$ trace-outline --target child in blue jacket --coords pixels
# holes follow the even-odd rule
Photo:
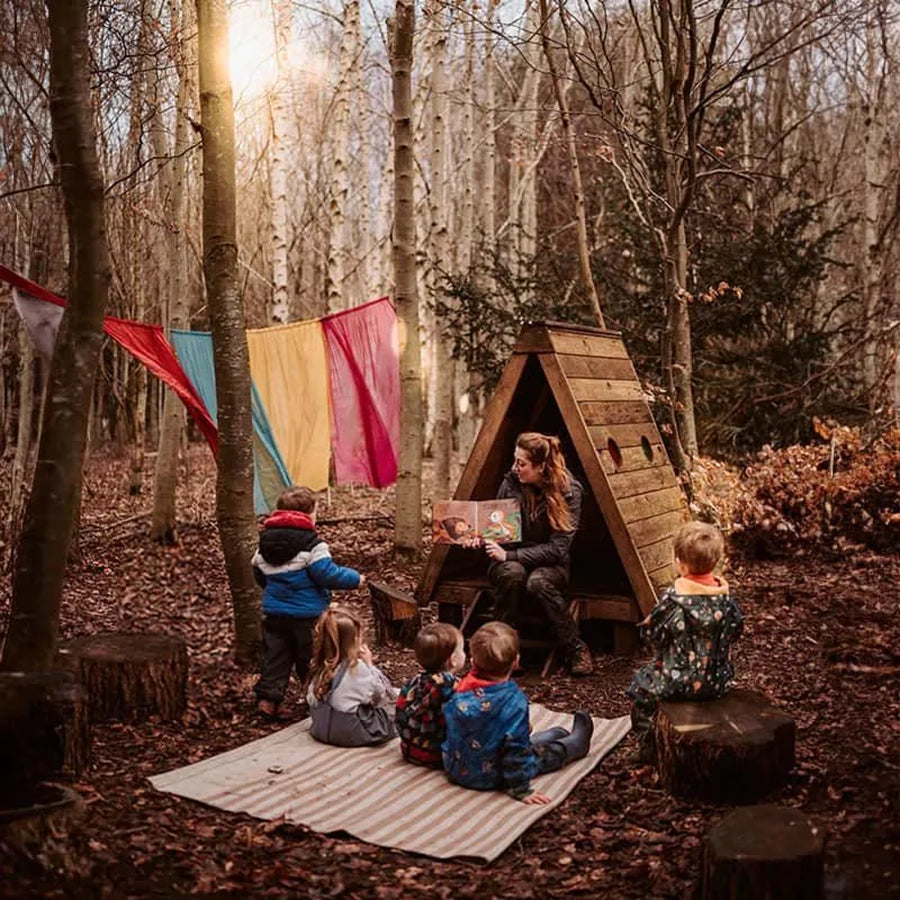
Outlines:
[[[537,775],[558,770],[567,763],[587,755],[593,730],[593,722],[585,712],[576,712],[571,733],[561,726],[530,736],[528,699],[510,677],[519,660],[519,644],[517,632],[507,624],[495,621],[484,624],[469,641],[473,669],[457,685],[456,692],[445,705],[446,738],[442,746],[444,769],[450,781],[469,788],[484,790],[505,790],[511,797],[529,804],[546,804],[551,798],[533,790],[530,781]]]
[[[278,497],[276,511],[263,522],[258,548],[252,559],[254,576],[264,591],[262,600],[265,653],[261,675],[254,688],[260,713],[268,719],[283,720],[291,718],[290,712],[282,707],[282,703],[293,667],[301,682],[306,680],[309,671],[314,629],[318,618],[329,606],[332,589],[352,589],[364,586],[365,577],[353,569],[336,565],[332,559],[328,547],[315,531],[316,497],[312,490],[303,486],[291,486]]]

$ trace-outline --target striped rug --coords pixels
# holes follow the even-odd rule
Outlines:
[[[525,805],[500,792],[477,792],[450,784],[440,772],[420,768],[402,761],[396,739],[378,748],[343,749],[318,743],[310,737],[308,719],[258,740],[201,762],[150,778],[153,787],[216,807],[268,820],[280,817],[322,833],[345,831],[363,841],[440,858],[469,857],[492,861],[538,819],[560,804],[573,789],[630,730],[629,717],[614,719],[594,718],[595,729],[588,757],[535,780],[534,786],[553,800],[549,805]],[[531,721],[535,732],[559,725],[571,727],[571,715],[531,704]]]

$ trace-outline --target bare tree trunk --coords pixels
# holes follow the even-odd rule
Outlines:
[[[344,0],[344,26],[340,57],[340,71],[335,108],[331,164],[332,170],[332,180],[330,206],[331,222],[328,257],[328,310],[333,311],[345,308],[346,249],[345,230],[346,211],[349,191],[348,157],[350,125],[350,94],[354,79],[354,73],[360,51],[360,17],[359,0]]]
[[[238,289],[236,233],[234,111],[228,64],[228,33],[227,0],[197,0],[201,115],[203,150],[203,258],[213,344],[217,394],[219,441],[216,504],[217,521],[231,591],[235,626],[235,652],[238,663],[254,663],[258,658],[261,636],[258,590],[249,563],[256,541],[256,524],[253,512],[253,474],[251,400],[248,352],[241,294]]]
[[[170,14],[174,21],[181,21],[180,38],[175,53],[175,65],[179,81],[176,110],[173,156],[163,175],[171,227],[166,232],[165,257],[168,261],[167,295],[165,299],[167,330],[184,328],[188,323],[189,306],[185,233],[189,226],[187,219],[186,188],[187,169],[186,156],[189,140],[189,113],[195,102],[196,83],[192,75],[196,59],[196,39],[193,0],[170,0]],[[179,449],[184,431],[184,407],[180,400],[168,386],[165,391],[159,442],[154,475],[154,502],[151,523],[151,539],[166,544],[176,544],[176,493]]]
[[[290,69],[288,57],[288,46],[290,38],[292,7],[290,0],[273,0],[275,51],[277,70],[277,82],[274,90],[270,91],[270,103],[272,119],[272,134],[271,151],[269,156],[271,203],[271,240],[273,292],[269,319],[274,322],[285,323],[289,321],[290,302],[288,284],[288,221],[286,140],[289,117],[286,98],[290,84]]]
[[[97,153],[90,89],[91,82],[86,0],[47,0],[50,40],[50,109],[69,234],[69,302],[56,343],[51,370],[51,382],[37,464],[22,533],[17,550],[13,582],[10,621],[0,660],[0,670],[44,671],[52,666],[57,642],[61,596],[83,468],[90,398],[102,340],[102,323],[111,277],[105,224],[104,193]]]
[[[400,445],[396,494],[395,547],[399,552],[414,555],[420,551],[422,540],[421,481],[422,444],[422,409],[418,298],[416,288],[416,235],[414,201],[414,172],[411,87],[415,9],[413,0],[396,0],[390,45],[393,93],[394,166],[395,172],[393,246],[395,297],[401,328],[401,351],[400,368],[401,404]]]
[[[442,284],[449,271],[448,234],[446,192],[446,122],[447,100],[445,78],[447,42],[447,28],[445,7],[440,2],[427,4],[425,15],[429,18],[433,38],[431,93],[431,135],[429,207],[430,211],[429,249],[432,289],[436,294],[442,292]],[[435,357],[435,394],[434,433],[432,448],[435,466],[435,492],[438,497],[450,497],[450,465],[452,445],[452,408],[453,368],[448,339],[435,313],[434,341]]]
[[[552,83],[566,140],[572,171],[576,218],[578,252],[582,278],[586,290],[599,327],[606,328],[598,295],[592,273],[586,221],[585,200],[574,130],[570,115],[567,97],[562,87],[560,74],[550,45],[549,28],[549,14],[546,0],[540,0],[541,38],[545,56],[547,60]]]

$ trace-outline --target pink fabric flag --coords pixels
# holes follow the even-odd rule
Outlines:
[[[337,483],[358,482],[381,488],[394,482],[397,476],[397,451],[399,444],[399,358],[396,313],[389,298],[384,297],[356,308],[324,317],[321,321],[325,337],[329,363],[332,433],[332,452]]]
[[[180,365],[160,326],[109,317],[104,317],[104,331],[174,390],[184,403],[211,447],[213,454],[217,453],[217,429],[204,405]],[[0,265],[0,279],[12,285],[14,289],[15,305],[39,351],[49,358],[52,354],[65,303],[64,299],[4,266]]]

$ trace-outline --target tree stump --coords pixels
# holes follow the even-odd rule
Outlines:
[[[411,647],[421,625],[421,619],[415,599],[396,589],[384,584],[373,582],[368,583],[374,619],[374,634],[376,644],[385,644],[392,640],[399,642],[402,646]]]
[[[744,690],[737,690],[720,699],[697,702],[661,702],[655,726],[657,766],[663,784],[672,795],[697,798],[714,802],[753,802],[782,784],[794,763],[796,725],[792,717],[774,707],[763,695]]]
[[[185,640],[177,635],[105,633],[73,639],[61,647],[60,654],[76,668],[85,691],[92,722],[111,721],[140,722],[155,714],[164,720],[179,718],[185,710],[188,667],[188,656]]]
[[[90,755],[90,729],[84,693],[72,673],[63,670],[31,673],[13,672],[0,673],[0,805],[9,806],[22,790],[44,780],[60,778],[74,778],[86,768]]]
[[[701,889],[701,900],[754,900],[764,897],[772,900],[816,900],[824,895],[824,830],[817,828],[801,811],[770,805],[744,807],[733,812],[720,821],[709,833],[704,847]]]

